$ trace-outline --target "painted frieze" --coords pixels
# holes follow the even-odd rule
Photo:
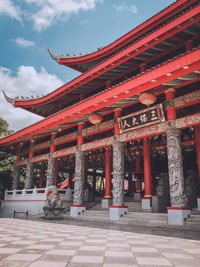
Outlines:
[[[46,142],[41,143],[30,147],[30,150],[33,151],[41,150],[42,149],[50,146],[50,141],[46,141]]]
[[[39,162],[43,161],[48,160],[49,154],[48,152],[47,154],[45,154],[33,157],[31,160],[31,162],[35,163],[33,162]]]
[[[67,141],[67,140],[76,139],[78,137],[78,133],[76,132],[74,132],[69,134],[56,138],[53,143],[56,145],[60,143],[63,143]]]
[[[179,97],[175,99],[174,100],[174,107],[180,107],[185,105],[191,102],[195,101],[200,100],[200,91],[195,91],[197,92],[193,92],[189,94]]]
[[[17,166],[21,166],[29,164],[28,163],[28,159],[23,159],[25,160],[18,161],[16,162]]]

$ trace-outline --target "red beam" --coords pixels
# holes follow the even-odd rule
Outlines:
[[[49,117],[44,120],[34,124],[31,126],[0,140],[0,144],[10,144],[24,139],[37,134],[41,132],[67,122],[84,115],[97,110],[101,108],[105,107],[118,101],[145,91],[149,90],[162,84],[168,81],[170,81],[187,74],[199,69],[200,67],[200,48],[192,52],[165,64],[156,68],[137,77],[133,77],[132,79],[107,90],[96,95],[91,98],[87,99],[79,104],[75,105],[68,109]],[[173,74],[170,76],[166,76],[169,72]],[[112,97],[118,94],[118,99]],[[186,65],[190,67],[186,69],[183,69]],[[77,113],[78,110],[81,113]],[[127,91],[131,91],[127,93]]]

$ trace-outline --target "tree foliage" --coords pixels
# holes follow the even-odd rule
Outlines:
[[[12,182],[12,178],[13,168],[16,158],[15,156],[8,154],[2,151],[0,151],[0,194],[7,188],[11,188]],[[7,121],[0,117],[0,137],[3,137],[8,135],[12,133],[14,131],[9,130]]]
[[[7,121],[0,117],[0,137],[6,136],[12,133],[13,131],[8,129],[8,125],[9,126],[7,122]]]

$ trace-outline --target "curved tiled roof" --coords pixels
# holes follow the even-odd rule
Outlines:
[[[172,20],[173,19],[188,6],[192,7],[192,4],[199,1],[193,0],[178,0],[173,3],[147,20],[130,31],[126,34],[122,36],[112,43],[106,46],[98,48],[97,51],[84,55],[71,55],[67,54],[66,56],[62,55],[58,56],[54,55],[48,48],[51,57],[59,63],[65,65],[81,72],[87,71],[108,58],[112,57],[114,54],[118,53],[123,49],[130,45],[134,42],[134,43],[150,33],[151,31],[163,26],[167,23],[167,20],[173,16]]]
[[[105,84],[109,70],[107,70],[110,67],[115,64],[116,60],[119,56],[128,58],[126,60],[128,60],[129,51],[133,51],[132,52],[137,51],[136,47],[140,48],[146,46],[145,37],[150,41],[149,36],[151,37],[155,31],[158,31],[166,26],[165,28],[167,30],[168,24],[172,23],[175,19],[188,12],[188,10],[194,8],[200,1],[192,0],[189,2],[194,4],[188,4],[188,1],[183,0],[179,0],[170,6],[172,8],[179,4],[179,6],[183,5],[184,9],[176,16],[173,15],[173,17],[157,28],[152,29],[136,39],[130,44],[116,51],[115,55],[111,54],[109,58],[102,59],[100,64],[89,71],[83,74],[66,84],[62,86],[53,92],[45,96],[38,98],[34,98],[30,99],[23,98],[19,99],[18,97],[14,98],[9,97],[4,93],[5,96],[8,102],[12,103],[16,107],[20,107],[28,110],[39,115],[46,117],[56,112],[55,108],[51,104],[56,102],[58,99],[62,98],[64,102],[70,98],[70,99],[74,97],[73,94],[76,94],[76,97],[80,97],[81,92],[84,92],[84,90],[88,90],[89,87],[96,87],[95,83],[97,82],[97,78],[103,78],[101,85]],[[98,72],[105,70],[107,71],[104,72],[96,78],[92,76],[96,76]],[[59,60],[61,59],[54,55],[49,51],[54,59]],[[120,72],[122,67],[122,64],[116,66]],[[44,114],[41,114],[42,105],[44,108]],[[110,58],[110,65],[105,64],[108,60]],[[38,109],[34,111],[34,107],[38,107]],[[145,47],[146,51],[150,48]],[[144,27],[145,23],[142,23],[143,27]],[[133,32],[135,29],[129,32],[129,33]],[[122,39],[121,38],[116,41],[117,42]],[[137,54],[141,56],[141,52]],[[165,11],[169,9],[166,7]],[[162,12],[159,13],[161,17]],[[115,67],[112,66],[111,70]],[[154,18],[158,15],[156,15],[152,18]],[[80,56],[75,58],[81,58]],[[136,29],[138,29],[139,25]],[[127,34],[123,36],[127,36]],[[128,49],[131,48],[132,50]]]

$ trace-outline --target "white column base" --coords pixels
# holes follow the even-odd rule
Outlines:
[[[184,225],[184,222],[191,216],[191,212],[190,208],[182,207],[169,207],[167,208],[168,212],[168,224],[171,225]]]
[[[103,198],[102,201],[102,208],[109,208],[109,207],[111,204],[111,199],[107,198]]]
[[[136,201],[140,202],[141,200],[141,192],[135,192],[134,195],[134,201]]]
[[[86,206],[84,205],[71,205],[70,208],[70,216],[76,218],[80,215],[85,212],[86,208]]]
[[[151,209],[152,207],[152,198],[148,197],[148,198],[143,197],[145,198],[142,198],[142,209]]]
[[[199,211],[200,209],[200,196],[197,196],[197,207]]]
[[[109,210],[110,220],[115,221],[121,220],[119,219],[125,216],[123,215],[126,215],[128,211],[128,206],[109,206]]]

